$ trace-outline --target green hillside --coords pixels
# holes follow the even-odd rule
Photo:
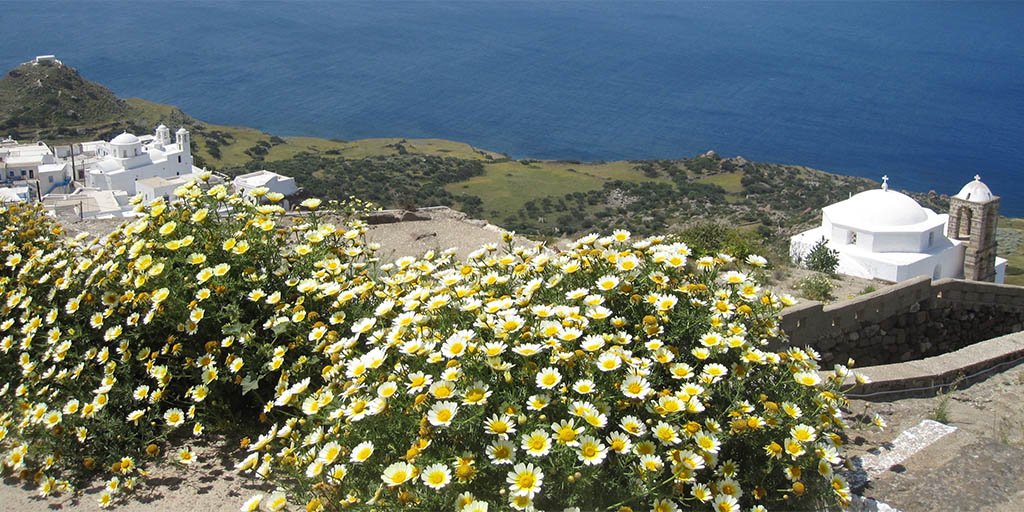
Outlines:
[[[80,127],[90,129],[101,126],[116,124],[132,114],[132,107],[125,101],[116,97],[111,91],[80,76],[76,69],[59,64],[24,64],[10,71],[0,81],[0,132],[9,133],[23,138],[27,135],[48,135],[53,134],[67,136],[75,134]]]

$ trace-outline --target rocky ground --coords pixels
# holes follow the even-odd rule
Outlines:
[[[469,219],[463,213],[443,207],[423,209],[413,213],[400,213],[396,215],[411,215],[419,220],[371,225],[367,235],[367,241],[381,244],[379,256],[382,260],[389,261],[402,256],[419,256],[430,250],[439,251],[451,248],[456,249],[456,257],[463,260],[471,252],[487,244],[497,244],[499,248],[505,247],[502,241],[502,229],[484,221]],[[515,239],[516,245],[530,247],[535,243],[518,235]]]
[[[984,381],[933,396],[885,401],[878,396],[870,400],[853,400],[851,414],[880,413],[889,425],[882,433],[857,425],[849,432],[850,442],[848,449],[851,455],[864,455],[893,441],[902,432],[930,419],[955,427],[956,431],[884,471],[860,491],[865,496],[872,497],[904,512],[929,511],[1019,511],[1024,510],[1024,408],[1021,404],[1024,393],[1024,366],[1018,366],[995,373]]]
[[[197,462],[189,466],[176,465],[170,461],[149,465],[150,475],[139,482],[134,493],[129,499],[115,502],[113,509],[122,512],[170,511],[183,512],[199,511],[208,512],[237,512],[243,502],[255,494],[269,494],[274,488],[258,480],[236,474],[233,467],[243,456],[228,441],[218,440],[209,445],[195,448]],[[44,498],[38,495],[34,485],[26,485],[15,478],[6,478],[0,486],[0,512],[89,511],[101,510],[98,505],[99,494],[104,490],[104,481],[98,480],[83,488],[81,493]]]
[[[841,275],[837,275],[830,279],[833,285],[832,298],[825,303],[845,301],[888,286],[893,283]],[[767,286],[778,293],[789,293],[801,300],[808,300],[800,287],[800,282],[804,279],[817,273],[801,268],[787,267],[777,272],[779,278]]]

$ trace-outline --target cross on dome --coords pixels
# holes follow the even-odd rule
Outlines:
[[[976,174],[974,177],[975,182],[976,181],[980,181],[981,180],[980,175]]]
[[[882,184],[881,188],[883,189],[881,190],[888,190],[888,186],[887,181],[888,183],[889,177],[885,174],[882,178],[883,183]]]

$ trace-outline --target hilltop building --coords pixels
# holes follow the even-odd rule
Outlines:
[[[55,55],[49,54],[51,55],[42,55],[36,56],[33,60],[26,63],[26,64],[37,65],[35,66],[41,65],[52,66],[50,65],[63,66],[63,64]]]
[[[794,260],[802,260],[816,243],[823,239],[839,254],[838,273],[864,278],[897,282],[920,276],[929,276],[934,279],[949,278],[962,278],[1003,283],[1007,260],[996,257],[995,231],[999,200],[977,176],[974,181],[965,185],[959,194],[951,198],[951,215],[937,214],[906,195],[888,188],[888,177],[884,177],[881,188],[858,193],[848,199],[822,208],[822,225],[791,237],[790,252]]]
[[[82,152],[90,158],[85,161],[85,175],[87,187],[105,190],[125,190],[130,196],[137,193],[136,182],[149,178],[171,178],[201,172],[193,163],[190,146],[190,136],[188,131],[182,128],[175,133],[175,142],[171,142],[170,131],[166,126],[160,125],[152,136],[139,137],[126,132],[119,135],[109,142],[82,143]]]

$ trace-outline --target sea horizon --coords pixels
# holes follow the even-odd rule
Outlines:
[[[459,2],[454,1],[245,3],[230,2],[53,2],[11,3],[0,15],[7,27],[0,62],[7,70],[39,54],[51,54],[120,95],[175,105],[194,117],[210,123],[249,126],[281,136],[302,135],[350,140],[373,137],[444,138],[522,158],[605,161],[680,158],[711,151],[758,161],[800,165],[877,180],[888,174],[892,188],[953,195],[977,173],[1001,198],[1003,215],[1024,216],[1024,180],[1019,180],[1024,133],[1024,38],[1017,33],[1024,5],[993,3],[921,3]]]

